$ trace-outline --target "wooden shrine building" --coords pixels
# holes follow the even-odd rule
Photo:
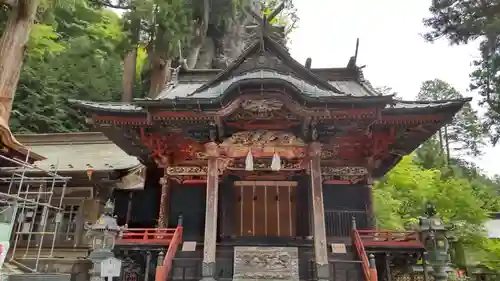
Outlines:
[[[28,271],[69,273],[74,264],[87,256],[92,241],[86,235],[85,222],[94,222],[98,217],[112,191],[117,194],[140,192],[136,187],[140,182],[140,171],[143,167],[135,157],[128,155],[101,133],[95,132],[77,133],[31,134],[19,134],[15,136],[32,155],[44,154],[46,159],[21,168],[11,163],[9,167],[1,167],[0,172],[0,192],[12,198],[33,202],[31,208],[21,206],[17,208],[17,216],[8,233],[0,232],[2,238],[10,241],[10,248],[5,263],[9,263],[9,268],[18,268],[22,271]],[[3,218],[11,222],[11,216]]]
[[[141,210],[132,210],[132,217],[141,218],[134,213],[146,210],[158,210],[154,217],[131,220],[127,226],[134,228],[174,228],[180,214],[183,219],[183,251],[169,248],[165,261],[173,262],[172,270],[165,269],[170,279],[186,280],[263,277],[273,280],[272,273],[248,273],[263,264],[280,262],[273,257],[287,255],[292,262],[298,257],[300,280],[313,279],[301,268],[308,267],[319,280],[338,279],[328,265],[339,259],[362,263],[361,274],[368,271],[366,251],[378,253],[402,249],[417,253],[423,252],[423,244],[414,239],[407,239],[364,242],[364,247],[351,241],[351,217],[355,218],[358,229],[369,229],[358,236],[367,238],[375,227],[371,185],[373,180],[386,174],[405,155],[409,154],[452,118],[468,100],[449,100],[434,102],[414,102],[397,100],[391,95],[381,95],[366,81],[354,58],[343,68],[315,69],[308,63],[304,66],[292,58],[286,49],[272,32],[272,27],[263,22],[254,39],[239,58],[224,70],[197,70],[177,69],[172,80],[155,99],[137,99],[130,103],[109,103],[72,100],[73,105],[86,114],[94,129],[102,132],[130,155],[136,156],[148,169],[163,172],[147,173],[145,183],[149,193],[141,197]],[[182,261],[188,258],[199,261],[190,272]],[[131,238],[135,246],[149,241]],[[197,242],[189,251],[186,242]],[[255,265],[252,270],[245,266],[245,261]],[[123,222],[124,211],[116,213]],[[152,279],[154,274],[146,273]]]

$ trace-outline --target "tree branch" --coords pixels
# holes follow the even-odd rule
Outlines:
[[[16,0],[0,0],[0,5],[3,4],[10,6],[10,7],[14,7],[18,5],[18,1]]]
[[[115,9],[125,9],[123,10],[132,9],[133,7],[133,5],[128,5],[120,4],[122,2],[119,2],[119,4],[116,4],[111,3],[111,0],[93,0],[91,1],[99,5],[104,6]],[[17,1],[15,0],[0,0],[1,1]]]

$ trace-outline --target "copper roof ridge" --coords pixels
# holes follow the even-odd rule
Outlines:
[[[108,139],[105,135],[99,132],[69,132],[65,133],[53,133],[31,134],[20,134],[16,137],[20,139],[25,139],[24,143],[30,146],[55,145],[70,145],[93,144],[112,144],[113,142]]]

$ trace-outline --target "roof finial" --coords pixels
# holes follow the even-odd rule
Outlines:
[[[356,43],[355,52],[354,59],[355,57],[355,62],[357,61],[359,46],[359,38],[357,38]]]
[[[311,58],[307,58],[305,64],[305,68],[307,69],[311,69],[312,60]]]
[[[245,13],[253,17],[256,21],[258,25],[254,28],[254,32],[253,38],[259,39],[263,50],[264,44],[264,37],[268,37],[274,39],[275,39],[276,35],[279,37],[280,35],[281,29],[277,27],[272,25],[271,23],[279,14],[286,6],[283,0],[272,12],[268,14],[262,13],[262,15],[257,14],[254,10],[247,6],[244,9]],[[280,41],[279,39],[274,41]]]
[[[355,51],[354,56],[351,57],[348,63],[347,67],[350,68],[355,68],[356,66],[358,54],[359,46],[359,38],[357,38],[356,43]]]

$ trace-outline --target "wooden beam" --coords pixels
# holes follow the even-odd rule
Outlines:
[[[217,225],[218,203],[218,167],[217,159],[219,155],[218,152],[218,145],[214,142],[206,143],[206,150],[208,157],[207,187],[206,194],[206,209],[204,241],[202,272],[202,280],[209,281],[214,281],[215,268]]]
[[[321,144],[318,142],[312,142],[309,147],[310,165],[311,187],[313,219],[313,233],[314,241],[315,263],[318,281],[323,281],[330,280],[330,272],[328,260],[326,235],[325,218],[322,183],[321,166],[321,161],[320,157],[321,151]]]

